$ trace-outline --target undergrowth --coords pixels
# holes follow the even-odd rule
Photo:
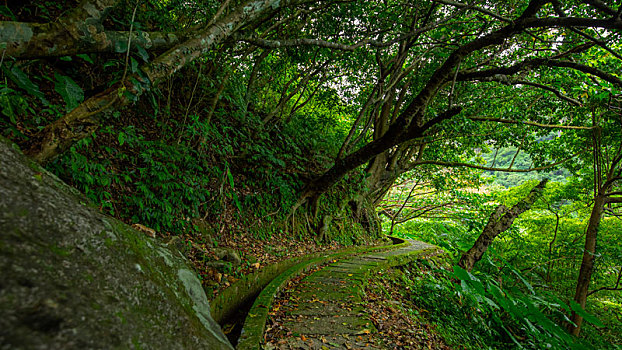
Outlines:
[[[402,284],[408,292],[408,296],[413,305],[411,316],[419,318],[423,322],[431,323],[449,345],[458,349],[596,349],[591,344],[573,338],[556,322],[564,317],[565,310],[559,309],[564,303],[551,296],[524,293],[514,288],[502,289],[497,281],[480,273],[476,276],[456,267],[452,268],[446,263],[420,261],[402,269],[400,276]],[[593,317],[589,319],[597,322]]]
[[[244,232],[266,241],[275,233],[289,232],[293,238],[337,242],[348,245],[366,240],[366,228],[358,225],[350,207],[343,204],[351,198],[362,182],[360,173],[352,174],[323,197],[320,209],[316,214],[301,209],[294,215],[290,213],[305,183],[326,169],[337,152],[345,130],[326,127],[332,123],[323,106],[315,108],[315,113],[293,114],[286,123],[263,124],[264,112],[247,109],[244,84],[232,82],[219,92],[219,74],[204,74],[212,62],[206,60],[190,66],[168,85],[152,91],[133,106],[108,116],[104,127],[74,145],[65,153],[48,165],[48,169],[79,190],[99,209],[128,223],[144,225],[166,235],[192,234],[200,230],[209,235]],[[85,77],[97,77],[89,84],[113,84],[118,78],[119,57],[109,58],[100,66],[105,57],[81,55],[62,59],[67,65],[55,63],[30,66],[9,62],[3,66],[4,80],[2,86],[3,114],[6,118],[0,120],[3,135],[26,147],[40,129],[96,92],[80,89],[88,84]],[[328,215],[329,231],[315,237],[327,220]],[[132,60],[148,60],[139,53],[132,53]],[[195,92],[189,81],[201,82]],[[232,75],[229,79],[245,79]]]
[[[441,336],[452,346],[459,349],[621,349],[611,341],[617,338],[610,335],[605,338],[597,335],[609,334],[617,329],[615,320],[596,318],[593,313],[603,317],[593,307],[587,312],[571,300],[561,297],[541,283],[533,284],[534,278],[529,274],[533,269],[523,270],[510,260],[504,259],[501,240],[491,247],[471,273],[453,264],[477,236],[477,230],[471,232],[457,224],[435,222],[410,222],[396,232],[406,237],[420,239],[442,246],[447,254],[443,259],[419,262],[403,269],[401,276],[402,284],[414,306],[413,316],[420,317],[423,321],[433,323]],[[579,312],[585,319],[581,340],[572,336],[565,330],[571,311]]]

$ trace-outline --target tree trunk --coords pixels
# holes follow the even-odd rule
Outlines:
[[[24,58],[62,56],[65,51],[80,47],[80,43],[101,41],[98,36],[103,30],[101,22],[109,10],[116,4],[119,0],[84,0],[74,9],[56,21],[45,24],[37,24],[14,22],[0,22],[0,42],[8,43],[5,54],[7,57]]]
[[[598,230],[603,213],[606,201],[605,196],[600,194],[596,196],[586,232],[586,238],[582,262],[577,283],[574,301],[578,303],[582,308],[585,308],[588,294],[589,285],[593,271]],[[568,328],[573,335],[578,336],[580,332],[583,318],[574,311],[571,316],[571,320],[575,325],[570,324]]]
[[[391,126],[383,136],[367,144],[361,148],[342,159],[337,160],[331,168],[319,177],[309,183],[298,202],[294,207],[294,210],[301,205],[309,198],[311,198],[326,191],[345,176],[349,172],[364,164],[376,156],[384,152],[392,147],[423,136],[425,132],[433,126],[460,113],[461,109],[460,107],[447,110],[423,125],[412,125],[408,128],[407,122],[406,118],[399,118],[397,122],[392,124]]]
[[[500,234],[510,228],[515,219],[524,212],[530,209],[534,202],[540,197],[548,179],[544,179],[539,184],[535,186],[525,198],[509,209],[503,205],[499,205],[491,215],[482,233],[478,238],[472,248],[462,255],[458,265],[468,271],[471,271],[474,266],[481,258],[495,238]]]
[[[118,31],[106,31],[98,24],[88,26],[89,31],[68,31],[65,26],[60,26],[57,22],[44,24],[16,22],[0,22],[0,42],[10,40],[2,35],[2,33],[9,33],[12,45],[7,45],[6,56],[18,59],[32,59],[42,57],[55,57],[91,53],[116,53],[126,51],[130,32]],[[146,50],[157,50],[164,51],[181,42],[180,36],[174,33],[152,32],[133,32],[131,38],[131,44],[133,48],[139,46]],[[79,23],[75,19],[72,23],[73,28],[82,27],[87,21],[80,19]]]
[[[225,17],[197,33],[190,39],[172,48],[155,59],[151,64],[141,67],[138,73],[131,75],[111,89],[87,100],[75,109],[48,126],[35,136],[27,154],[40,163],[45,164],[63,152],[77,141],[89,135],[99,127],[103,115],[117,109],[134,101],[138,98],[153,85],[173,74],[183,67],[207,52],[230,36],[240,27],[275,9],[292,5],[301,0],[265,0],[255,1],[251,0],[241,5]]]

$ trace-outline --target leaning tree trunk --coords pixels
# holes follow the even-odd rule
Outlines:
[[[474,266],[481,258],[495,238],[500,234],[510,228],[516,218],[525,211],[529,210],[535,201],[540,197],[548,179],[544,179],[539,184],[535,186],[525,198],[509,209],[503,205],[499,205],[491,215],[482,233],[478,238],[472,248],[462,255],[458,265],[468,271],[471,271]]]
[[[459,107],[450,108],[430,120],[425,121],[427,106],[444,84],[451,81],[457,67],[462,60],[473,53],[488,47],[501,44],[507,39],[523,31],[533,25],[535,14],[548,2],[544,1],[530,1],[528,6],[518,18],[509,24],[486,35],[477,38],[455,49],[432,74],[422,88],[398,116],[389,126],[383,136],[369,143],[345,157],[337,160],[331,168],[315,179],[308,183],[300,198],[292,209],[292,213],[302,205],[312,201],[342,179],[346,174],[364,164],[376,156],[402,143],[422,137],[433,126],[460,113],[463,108]]]
[[[26,59],[56,57],[79,54],[108,52],[113,53],[127,50],[128,42],[132,48],[140,47],[146,50],[155,50],[164,51],[184,40],[186,34],[180,33],[148,32],[138,31],[131,34],[125,31],[104,30],[102,23],[110,11],[119,1],[115,0],[83,0],[78,6],[57,20],[47,23],[34,23],[7,21],[0,21],[0,42],[11,43],[3,49],[3,55],[16,59]]]
[[[92,26],[88,20],[95,20],[90,17],[86,19],[73,18],[69,21],[48,23],[44,24],[19,22],[0,22],[0,42],[7,38],[3,37],[2,33],[11,33],[12,45],[7,46],[5,56],[17,59],[27,59],[69,56],[78,54],[99,53],[116,53],[126,51],[128,42],[130,42],[132,48],[140,47],[146,50],[155,50],[164,51],[179,43],[184,36],[176,33],[154,32],[135,32],[131,34],[126,31],[105,31],[99,22]],[[74,30],[87,27],[85,30]]]
[[[155,59],[149,65],[141,67],[138,73],[131,75],[112,88],[87,100],[71,112],[46,127],[35,137],[27,153],[40,163],[45,164],[63,152],[76,142],[88,136],[100,126],[102,116],[134,101],[138,98],[153,85],[170,76],[188,64],[204,54],[228,38],[240,27],[276,9],[300,3],[300,0],[262,0],[256,1],[248,0],[226,16],[193,35],[191,39],[177,45]]]

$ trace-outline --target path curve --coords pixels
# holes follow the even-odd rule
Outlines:
[[[361,305],[363,289],[371,273],[395,266],[404,265],[424,256],[435,255],[441,251],[438,247],[419,241],[408,240],[408,244],[403,245],[398,249],[346,257],[304,277],[297,285],[284,292],[289,295],[290,302],[280,307],[286,316],[280,322],[280,326],[285,328],[281,332],[290,335],[280,340],[275,340],[273,344],[266,348],[289,349],[332,349],[336,348],[353,349],[378,349],[371,340],[371,334],[375,332],[373,324],[365,312],[365,305]],[[259,340],[248,341],[243,335],[237,349],[260,349]]]

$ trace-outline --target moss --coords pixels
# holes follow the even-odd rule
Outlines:
[[[0,142],[0,159],[4,181],[0,181],[0,231],[5,233],[0,240],[0,266],[4,266],[2,286],[3,301],[0,305],[0,327],[10,340],[9,347],[30,348],[69,348],[73,344],[82,344],[81,348],[135,348],[134,343],[146,348],[231,349],[218,328],[210,321],[209,306],[198,281],[178,252],[172,251],[152,239],[122,223],[81,205],[82,198],[71,195],[70,188],[45,171],[34,166],[22,156]],[[51,335],[27,331],[19,321],[26,309],[38,304],[51,305],[45,310],[49,319],[62,320]],[[185,283],[176,273],[182,269],[186,269]],[[33,175],[41,170],[41,180]]]
[[[293,266],[274,279],[261,293],[256,299],[245,321],[242,337],[239,339],[238,348],[243,349],[260,349],[260,344],[270,308],[275,297],[290,280],[304,272],[331,260],[336,260],[348,256],[352,256],[362,253],[382,252],[372,255],[380,255],[392,260],[396,265],[422,255],[419,247],[411,247],[411,243],[396,237],[388,237],[392,240],[393,245],[378,247],[357,247],[344,250],[338,253],[305,261]],[[391,265],[389,260],[383,263],[366,263],[352,266],[355,270],[360,269],[361,273],[356,274],[343,272],[348,279],[355,282],[352,287],[342,291],[323,292],[322,299],[330,295],[340,297],[351,291],[355,299],[361,298],[358,290],[367,283],[370,272]],[[326,268],[314,274],[314,276],[333,276],[337,273]],[[414,249],[416,252],[401,253],[396,251],[401,248]],[[396,258],[404,255],[409,258]]]
[[[52,245],[48,248],[55,254],[64,257],[70,256],[72,253],[72,251],[68,249],[60,247],[56,245]]]
[[[109,248],[113,246],[114,245],[114,241],[110,238],[105,238],[104,243],[107,246],[105,247],[109,247]]]
[[[115,313],[115,316],[120,320],[122,324],[126,324],[126,320],[121,311],[119,311]]]

